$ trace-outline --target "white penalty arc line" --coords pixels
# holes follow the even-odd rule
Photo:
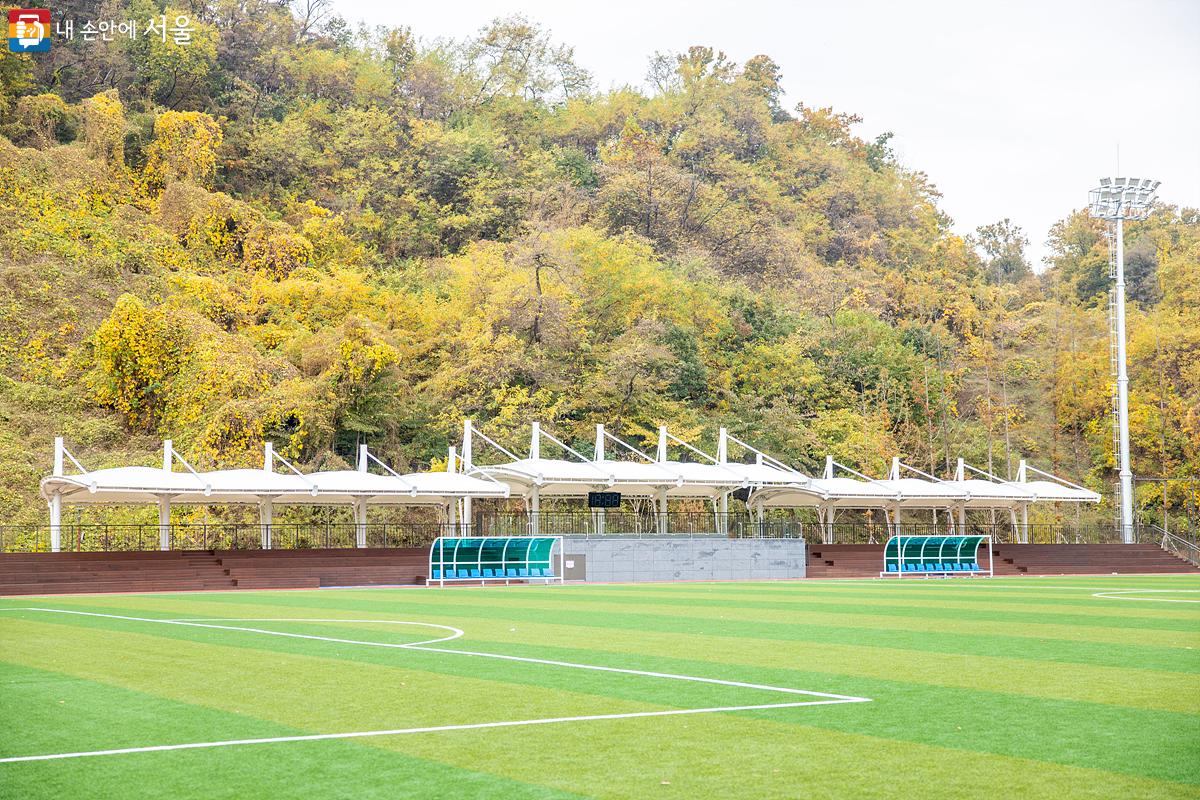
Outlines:
[[[260,618],[241,621],[316,622],[369,623],[408,625],[436,628],[450,631],[451,635],[434,639],[402,644],[378,642],[284,632],[257,628],[211,624],[197,620],[152,618],[48,608],[29,607],[9,610],[23,610],[83,616],[221,630],[228,630],[291,638],[306,639],[363,646],[402,649],[457,639],[465,634],[462,630],[450,626],[431,623],[369,619]]]
[[[1134,601],[1182,603],[1200,603],[1200,599],[1183,599],[1148,597],[1133,597],[1125,595],[1139,594],[1184,593],[1200,593],[1200,589],[1129,589],[1092,593],[1093,597]]]
[[[210,618],[207,622],[191,619],[163,619],[35,607],[1,609],[55,613],[261,634],[346,644],[469,656],[663,679],[677,680],[812,697],[821,699],[792,702],[561,717],[355,732],[286,736],[149,746],[0,758],[0,764],[151,752],[262,744],[359,738],[590,721],[791,708],[852,703],[873,702],[868,698],[712,678],[474,651],[437,648],[426,645],[460,638],[465,634],[462,630],[445,625],[405,621],[297,618]],[[376,623],[424,626],[451,631],[451,636],[405,644],[373,642],[269,630],[257,628],[211,624],[215,621]]]

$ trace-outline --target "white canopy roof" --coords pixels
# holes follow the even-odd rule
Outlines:
[[[654,497],[664,492],[668,498],[714,498],[738,489],[752,489],[751,503],[764,508],[805,507],[880,509],[1016,508],[1034,502],[1100,502],[1100,495],[1021,463],[1017,481],[1005,481],[960,461],[954,480],[943,480],[894,459],[888,478],[876,480],[836,463],[831,456],[826,458],[825,475],[812,479],[721,430],[716,457],[703,452],[660,427],[656,459],[605,431],[599,424],[592,459],[543,430],[538,422],[532,424],[529,457],[521,458],[489,439],[467,420],[464,424],[463,455],[470,460],[472,437],[480,437],[511,460],[503,464],[468,467],[469,474],[488,476],[509,486],[512,493],[528,497],[536,491],[539,497],[581,497],[592,491],[613,490],[632,497]],[[728,461],[728,442],[733,442],[756,455],[754,464]],[[605,458],[605,443],[610,441],[641,460],[619,461]],[[671,443],[712,462],[670,460],[667,454]],[[575,459],[540,457],[543,438],[550,441]],[[1027,481],[1027,470],[1052,480]],[[836,476],[837,467],[855,477]],[[966,469],[987,479],[967,477]]]
[[[1034,500],[1046,502],[1086,502],[1099,503],[1102,498],[1098,493],[1085,489],[1064,485],[1050,480],[1037,480],[1033,481],[1009,483],[1005,485],[1018,487],[1031,493]]]
[[[1097,493],[1047,480],[999,482],[976,479],[938,481],[913,478],[862,480],[843,477],[812,478],[807,485],[764,488],[754,493],[753,502],[763,508],[827,507],[849,509],[936,508],[1015,508],[1034,502],[1099,502],[1101,498]]]
[[[1024,484],[1012,482],[997,482],[979,479],[964,479],[950,482],[954,485],[962,488],[969,495],[964,502],[967,508],[1005,508],[1037,499],[1033,493],[1024,488]]]
[[[761,489],[753,494],[753,502],[763,508],[784,508],[826,506],[856,508],[888,508],[895,504],[896,493],[876,482],[864,481],[841,477],[827,478],[813,478],[805,485],[791,485]]]
[[[1005,508],[1036,500],[1034,494],[1021,488],[1021,484],[1001,484],[980,480],[952,481],[932,481],[914,478],[886,480],[861,480],[843,477],[810,479],[809,485],[762,490],[754,494],[755,502],[766,508],[801,507],[825,507],[862,509],[881,508],[945,508],[963,505],[969,508]]]
[[[514,494],[528,495],[536,488],[542,497],[581,497],[592,491],[616,491],[632,497],[652,497],[665,490],[668,497],[716,497],[735,489],[802,484],[809,480],[804,474],[763,464],[720,463],[715,464],[675,461],[572,460],[544,458],[525,458],[494,466],[474,466],[471,475],[487,475],[509,486]]]
[[[501,498],[509,496],[507,487],[492,481],[450,472],[431,472],[400,475],[382,475],[364,471],[344,470],[299,474],[256,469],[235,469],[193,473],[137,466],[97,470],[75,475],[50,476],[41,481],[41,493],[47,500],[57,492],[68,503],[124,504],[156,502],[164,496],[174,503],[207,504],[257,503],[268,498],[278,504],[334,505],[364,499],[373,504],[409,505],[446,503],[461,497],[484,498]]]

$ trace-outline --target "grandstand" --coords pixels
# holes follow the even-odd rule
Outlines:
[[[1117,545],[1116,530],[1072,528],[1046,522],[1061,506],[1099,503],[1099,494],[1021,461],[1016,480],[1002,479],[959,460],[953,476],[939,478],[894,458],[886,475],[877,479],[827,457],[823,474],[812,477],[720,429],[715,453],[706,452],[660,427],[656,452],[648,452],[597,425],[593,451],[587,455],[533,422],[527,453],[518,455],[467,421],[443,471],[398,474],[361,445],[356,469],[305,473],[265,444],[261,469],[198,471],[166,440],[160,467],[133,465],[88,471],[58,438],[52,472],[40,486],[51,514],[48,527],[0,526],[0,593],[237,588],[277,588],[506,582],[723,580],[885,576],[956,577],[971,575],[1196,572],[1195,544],[1154,530],[1132,545]],[[120,525],[64,523],[63,508],[156,507],[158,523]],[[199,506],[256,508],[258,523],[189,524],[172,520],[172,508]],[[348,523],[276,523],[276,510],[292,506],[345,508],[353,519]],[[373,521],[370,516],[399,509],[419,512],[420,519]]]

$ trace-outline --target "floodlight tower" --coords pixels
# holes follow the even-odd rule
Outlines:
[[[1118,427],[1120,518],[1122,540],[1126,543],[1134,542],[1132,475],[1130,457],[1128,406],[1128,381],[1126,352],[1125,290],[1123,224],[1124,220],[1145,220],[1151,211],[1159,181],[1133,178],[1101,178],[1099,187],[1089,192],[1089,206],[1092,216],[1115,223],[1110,233],[1113,243],[1111,273],[1115,280],[1114,288],[1116,356],[1117,421]]]

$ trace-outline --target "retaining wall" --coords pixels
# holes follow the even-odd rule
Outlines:
[[[801,539],[730,539],[722,537],[664,537],[644,538],[606,536],[594,538],[564,537],[565,561],[577,561],[574,570],[569,563],[566,572],[568,577],[581,577],[587,581],[614,582],[691,580],[745,580],[803,578],[806,573],[805,541]]]

